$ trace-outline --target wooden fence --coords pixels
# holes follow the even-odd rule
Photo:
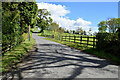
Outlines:
[[[54,38],[57,40],[59,40],[69,42],[80,44],[83,44],[88,46],[92,46],[94,49],[96,45],[96,40],[97,42],[96,37],[82,36],[63,36],[49,35],[45,35],[45,37]]]

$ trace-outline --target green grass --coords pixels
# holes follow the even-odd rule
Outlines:
[[[97,56],[101,58],[103,58],[111,61],[116,64],[120,64],[120,58],[109,53],[105,53],[104,51],[97,51],[96,49],[90,48],[92,49],[87,49],[86,52]]]
[[[52,38],[44,38],[44,39],[57,42],[68,46],[74,48],[81,50],[85,50],[91,48],[86,45],[80,44],[79,44],[71,42],[67,42],[59,40]]]
[[[19,63],[21,59],[25,54],[26,56],[28,51],[29,52],[33,47],[34,44],[35,46],[35,41],[32,37],[30,42],[27,38],[25,41],[13,48],[9,51],[8,50],[5,54],[4,52],[4,56],[2,58],[2,72],[5,72],[10,70],[11,69],[11,65],[12,67],[15,63]]]
[[[92,42],[93,41],[93,38],[89,38],[89,43],[88,44],[91,44],[87,46],[87,38],[84,38],[84,37],[88,37],[87,35],[69,34],[69,33],[58,33],[58,32],[48,31],[48,30],[46,30],[44,31],[44,34],[38,33],[39,36],[45,36],[45,35],[55,35],[55,37],[56,39],[59,39],[59,36],[61,36],[60,39],[62,36],[64,36],[63,38],[63,40],[65,40],[65,36],[72,36],[72,37],[70,37],[70,40],[71,42],[74,42],[74,36],[78,36],[76,37],[76,41],[75,41],[76,43],[80,43],[80,40],[81,39],[80,36],[84,36],[82,37],[82,40],[86,40],[86,41],[82,41],[82,43],[84,43],[84,45],[82,45],[82,46],[87,46],[87,47],[90,47],[90,48],[93,47],[92,45],[93,45],[93,42]],[[66,42],[69,42],[69,37],[66,37]],[[89,36],[89,37],[95,37],[95,36]],[[95,39],[95,41],[98,41]],[[96,42],[95,45],[96,45]],[[80,45],[81,46],[81,45]]]

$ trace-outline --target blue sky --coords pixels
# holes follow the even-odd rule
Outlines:
[[[116,2],[52,2],[52,4],[56,4],[59,5],[57,4],[65,5],[68,11],[69,9],[70,13],[65,16],[67,16],[71,19],[75,20],[80,17],[81,18],[85,20],[90,21],[92,22],[91,26],[97,26],[97,22],[98,23],[103,20],[107,20],[107,18],[113,18],[118,17],[118,3]]]
[[[118,16],[118,2],[47,2],[48,4],[59,5],[65,6],[65,7],[64,9],[70,12],[66,13],[68,12],[66,12],[65,16],[61,16],[63,17],[67,17],[71,20],[73,20],[78,21],[76,20],[80,18],[83,19],[85,21],[91,22],[92,23],[87,25],[87,26],[89,25],[91,27],[97,27],[97,25],[100,21],[107,20],[109,18],[117,18]],[[97,28],[92,28],[92,30],[97,30]],[[81,23],[79,19],[78,22],[79,22]]]

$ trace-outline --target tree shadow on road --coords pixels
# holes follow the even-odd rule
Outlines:
[[[25,63],[21,66],[23,67],[18,69],[21,69],[15,72],[17,73],[19,78],[23,77],[22,76],[21,74],[23,71],[27,71],[36,69],[40,69],[55,68],[70,66],[76,66],[76,68],[74,68],[72,73],[69,74],[71,75],[67,78],[73,79],[77,77],[78,75],[82,74],[82,70],[85,68],[103,68],[107,66],[108,65],[110,64],[108,63],[104,60],[100,60],[88,58],[89,57],[91,56],[89,55],[83,55],[85,54],[81,52],[81,51],[73,49],[71,49],[68,47],[58,44],[39,44],[40,47],[35,50],[34,52],[36,52],[36,54],[30,56],[32,57],[30,57],[31,59],[27,59],[27,61],[29,61],[32,59],[33,60],[32,63]],[[95,64],[99,64],[97,65],[83,65],[79,63],[83,63],[84,62]],[[70,63],[66,63],[66,61],[70,61]],[[52,65],[50,64],[56,64],[54,65],[50,66]],[[77,55],[75,54],[76,52],[77,54]],[[74,63],[75,62],[77,63]]]

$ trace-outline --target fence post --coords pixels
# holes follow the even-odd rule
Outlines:
[[[81,39],[80,40],[80,44],[82,44],[82,36],[80,37]]]
[[[66,34],[65,36],[65,42],[66,40]]]
[[[60,37],[59,35],[59,39],[60,41]]]
[[[95,37],[93,37],[93,49],[95,46]]]
[[[89,42],[89,37],[87,37],[87,47]]]
[[[74,42],[75,44],[76,37],[75,35],[74,38]]]
[[[69,43],[70,41],[70,34],[69,36]]]

